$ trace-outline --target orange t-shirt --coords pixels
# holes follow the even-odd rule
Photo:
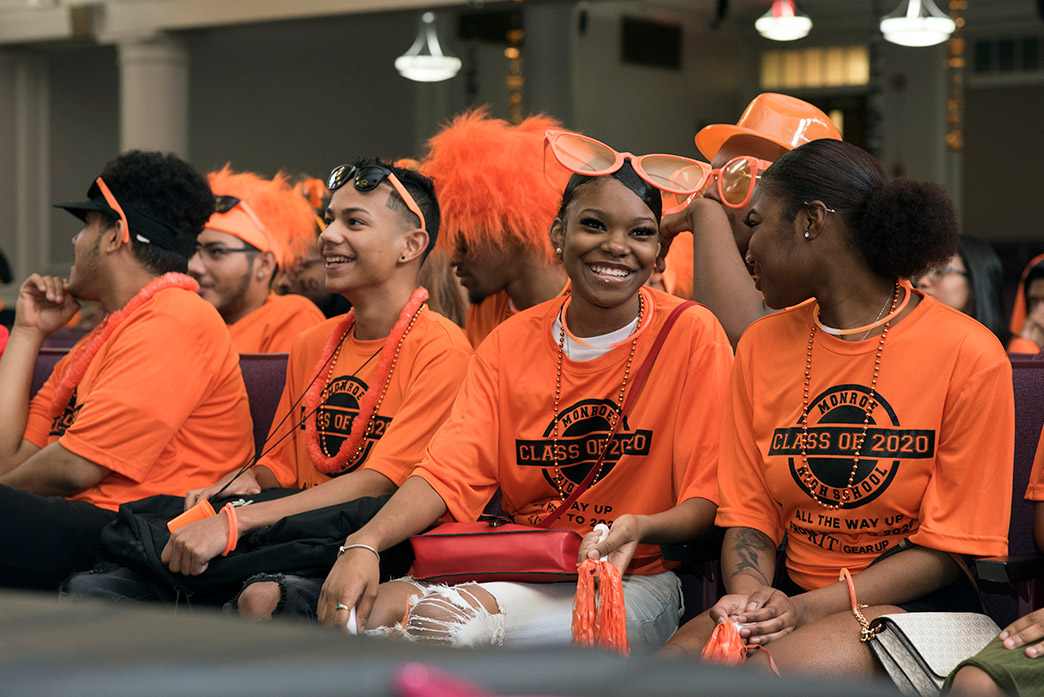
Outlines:
[[[662,275],[665,288],[671,294],[688,299],[692,298],[693,286],[694,242],[692,232],[682,232],[673,240],[665,260],[666,266]]]
[[[473,347],[477,347],[488,334],[503,321],[515,313],[507,292],[502,290],[487,297],[479,304],[469,304],[465,328],[466,335]]]
[[[421,460],[430,437],[446,418],[463,379],[472,350],[461,329],[440,314],[424,309],[403,341],[386,393],[377,414],[373,434],[367,438],[360,461],[346,471],[364,468],[380,472],[399,486],[411,475],[413,467]],[[344,317],[336,317],[306,331],[290,351],[286,383],[268,441],[273,444],[289,430],[294,431],[259,462],[273,471],[283,486],[311,487],[330,478],[314,467],[307,445],[307,431],[300,425],[306,410],[304,399],[298,400],[308,390],[331,333],[335,330]],[[364,394],[372,385],[385,340],[359,341],[349,334],[333,367],[329,396],[318,413],[319,423],[327,423],[327,427],[318,429],[321,441],[329,457],[337,452],[350,431]],[[282,425],[278,421],[293,410]]]
[[[301,295],[278,295],[270,293],[262,306],[228,327],[236,351],[240,353],[287,353],[302,332],[322,322],[327,318],[312,301]]]
[[[507,292],[503,289],[487,297],[481,303],[469,305],[466,321],[465,332],[473,347],[477,348],[484,338],[503,321],[517,313]],[[559,297],[567,295],[571,285],[567,282],[560,292]]]
[[[719,480],[721,503],[717,517],[718,526],[756,528],[779,544],[787,534],[786,564],[793,581],[808,590],[836,582],[842,566],[856,572],[904,538],[931,549],[981,556],[1006,554],[1013,463],[1014,403],[1010,362],[996,337],[978,322],[928,296],[886,335],[876,388],[877,406],[871,418],[854,483],[853,502],[831,511],[814,502],[802,480],[801,425],[805,365],[815,303],[807,302],[752,323],[739,342],[723,427]],[[806,450],[816,495],[830,504],[838,501],[852,470],[853,439],[861,434],[879,337],[851,343],[817,330],[812,358]]]
[[[551,328],[565,301],[558,297],[515,315],[493,331],[476,351],[449,421],[437,432],[415,474],[425,479],[443,498],[453,519],[474,521],[499,485],[504,511],[521,524],[535,524],[562,499],[553,482],[555,446],[553,409],[559,349]],[[639,398],[621,425],[603,464],[603,472],[553,526],[588,533],[597,522],[610,523],[623,513],[652,514],[664,511],[691,497],[717,501],[716,471],[721,412],[732,359],[731,347],[721,327],[708,309],[698,305],[683,312],[667,338]],[[581,363],[562,357],[557,444],[567,493],[582,481],[597,458],[617,400],[632,341],[626,341],[600,357]],[[681,300],[667,294],[645,288],[646,316],[637,332],[638,342],[631,366],[632,379],[644,361],[667,315]],[[642,545],[635,556],[653,558],[651,564],[634,569],[635,573],[652,574],[666,569],[656,546]]]
[[[103,508],[115,509],[122,503],[157,494],[184,495],[188,490],[206,486],[250,457],[253,445],[251,416],[238,360],[224,324],[214,307],[192,292],[168,288],[158,293],[119,325],[93,359],[62,415],[50,418],[51,398],[83,340],[61,361],[32,401],[24,438],[41,448],[56,441],[68,450],[111,471],[101,482],[69,498],[87,501]]]

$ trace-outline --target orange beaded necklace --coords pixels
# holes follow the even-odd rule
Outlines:
[[[50,414],[53,419],[64,411],[74,391],[81,381],[93,359],[117,328],[139,308],[161,291],[172,288],[178,288],[189,291],[198,292],[199,284],[187,275],[171,272],[156,278],[148,283],[120,309],[114,311],[105,317],[74,351],[68,359],[69,367],[56,387],[51,400]]]

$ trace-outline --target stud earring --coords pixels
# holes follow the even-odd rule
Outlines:
[[[810,232],[806,230],[804,233],[804,238],[806,239],[810,239]]]
[[[555,251],[556,253],[556,254],[560,255],[562,254],[562,250],[560,247],[556,247]]]
[[[405,255],[401,256],[400,257],[400,261],[406,261],[406,259]]]

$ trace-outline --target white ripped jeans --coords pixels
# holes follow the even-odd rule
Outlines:
[[[497,582],[451,586],[430,584],[406,578],[401,580],[417,587],[418,593],[411,598],[409,614],[401,631],[402,636],[412,640],[435,640],[458,646],[504,646],[513,647],[567,645],[571,643],[572,604],[576,588],[575,583],[536,584]],[[623,580],[628,640],[633,652],[652,652],[662,646],[676,630],[684,608],[680,581],[672,571],[650,576],[625,575]],[[468,590],[468,586],[476,586],[486,591],[496,600],[500,614],[490,614]],[[393,633],[393,628],[382,628],[371,632],[375,634]]]

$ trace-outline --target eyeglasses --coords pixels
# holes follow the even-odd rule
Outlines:
[[[618,171],[625,161],[629,159],[632,167],[641,178],[660,191],[664,215],[681,211],[692,196],[704,187],[711,169],[708,164],[680,156],[664,154],[650,154],[638,156],[628,152],[617,152],[607,145],[591,138],[567,131],[546,130],[544,141],[544,174],[548,182],[559,191],[564,191],[570,177],[574,173],[590,176],[602,176]]]
[[[230,254],[234,253],[257,252],[258,250],[253,247],[242,247],[232,248],[219,245],[209,244],[205,245],[197,245],[195,252],[201,255],[205,260],[216,263],[220,263]]]
[[[933,283],[938,282],[950,274],[955,274],[967,278],[971,276],[967,271],[954,267],[950,265],[946,265],[929,271],[917,279],[919,281],[928,281]]]
[[[389,181],[402,199],[408,209],[416,215],[420,221],[420,229],[427,231],[425,218],[414,198],[410,194],[391,170],[385,167],[377,165],[367,165],[360,167],[345,164],[334,168],[329,175],[327,182],[327,189],[332,192],[344,186],[349,180],[353,181],[354,186],[357,191],[368,192],[375,189],[385,180]]]
[[[720,202],[727,207],[738,209],[745,207],[750,201],[757,182],[761,178],[762,174],[772,163],[752,156],[740,156],[730,160],[721,167],[710,170],[707,188],[715,185]]]

